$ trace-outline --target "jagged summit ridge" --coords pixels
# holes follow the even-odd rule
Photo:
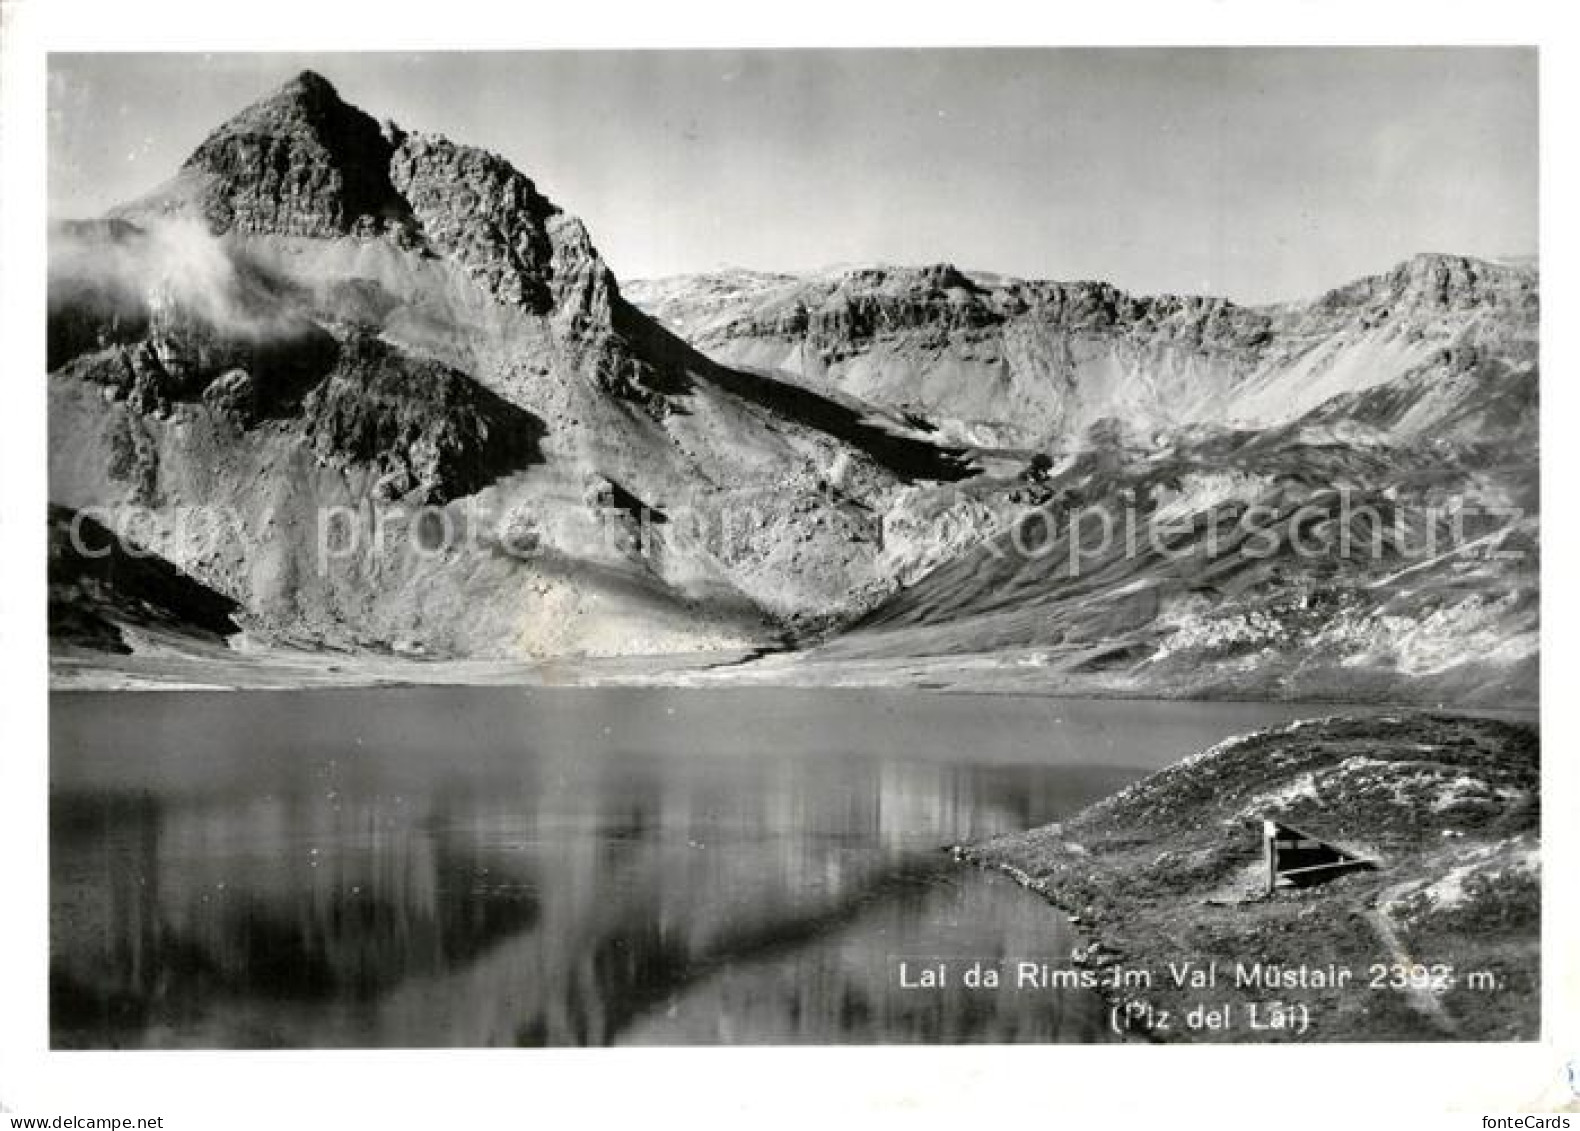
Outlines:
[[[506,160],[486,150],[454,143],[440,135],[404,134],[390,158],[388,172],[413,216],[428,248],[460,262],[481,285],[503,303],[544,314],[570,297],[569,310],[608,319],[610,302],[617,291],[613,275],[599,257],[584,226],[540,194],[534,183]]]
[[[801,276],[724,272],[629,284],[627,296],[719,362],[773,370],[788,379],[834,387],[884,407],[923,415],[955,436],[974,443],[1067,446],[1099,419],[1114,416],[1155,427],[1192,422],[1233,422],[1258,426],[1293,420],[1330,397],[1359,391],[1409,371],[1452,369],[1485,355],[1518,365],[1535,364],[1540,279],[1533,267],[1495,263],[1460,255],[1422,254],[1306,301],[1252,306],[1205,294],[1135,295],[1104,281],[1023,279],[958,269],[950,265],[848,267]]]

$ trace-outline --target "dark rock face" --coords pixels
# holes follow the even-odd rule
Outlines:
[[[328,238],[350,234],[407,233],[411,224],[408,207],[391,186],[388,169],[393,143],[371,117],[343,102],[326,79],[306,71],[276,93],[248,108],[213,132],[188,159],[183,169],[211,176],[201,203],[212,229]]]
[[[257,336],[229,333],[188,314],[175,319],[166,313],[147,337],[74,358],[58,371],[61,375],[104,386],[112,400],[124,400],[137,414],[167,416],[178,403],[200,401],[221,412],[237,427],[250,427],[263,418],[293,412],[305,391],[329,369],[337,355],[337,343],[327,332],[304,320],[275,335]]]
[[[473,493],[494,480],[535,460],[541,427],[532,415],[492,394],[462,374],[433,361],[414,358],[372,337],[359,336],[346,343],[331,373],[309,393],[303,405],[306,440],[319,458],[333,465],[362,464],[381,474],[384,497],[404,496],[422,504],[438,504]]]
[[[161,628],[218,641],[238,630],[231,617],[241,610],[236,602],[187,576],[166,561],[126,545],[114,533],[84,513],[51,504],[49,508],[48,612],[51,640],[115,654],[131,652],[122,634],[122,625]]]
[[[336,466],[362,465],[382,476],[385,497],[405,496],[421,503],[441,503],[468,494],[537,459],[542,426],[533,415],[495,395],[463,373],[433,361],[416,358],[355,328],[343,342],[305,320],[277,337],[250,338],[223,333],[190,312],[161,311],[158,332],[133,343],[113,345],[73,359],[54,373],[55,380],[86,382],[103,388],[107,400],[123,403],[130,412],[118,418],[110,477],[130,485],[137,500],[150,504],[158,498],[158,457],[144,434],[142,418],[165,418],[205,409],[241,432],[273,419],[296,431],[321,460]]]

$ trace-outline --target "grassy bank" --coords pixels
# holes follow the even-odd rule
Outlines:
[[[1539,740],[1534,728],[1492,720],[1409,714],[1298,723],[1226,741],[1159,772],[1057,825],[968,847],[966,859],[1007,872],[1070,912],[1087,938],[1076,961],[1099,973],[1121,1028],[1155,1040],[1534,1040],[1539,1034]],[[1266,894],[1261,832],[1263,818],[1279,819],[1376,860],[1377,870],[1351,873],[1317,887]]]

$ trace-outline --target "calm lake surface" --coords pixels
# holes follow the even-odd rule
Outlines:
[[[52,1031],[56,1047],[432,1046],[844,1042],[1095,1041],[1104,1036],[1101,1004],[1082,992],[901,988],[900,963],[1041,960],[1067,966],[1072,937],[1055,909],[1008,881],[953,864],[941,847],[1058,820],[1146,772],[1229,735],[1288,719],[1335,713],[1333,705],[1073,701],[915,692],[437,688],[269,692],[56,693],[52,696],[51,841]]]

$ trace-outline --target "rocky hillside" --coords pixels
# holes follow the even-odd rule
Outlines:
[[[991,446],[1068,449],[1094,423],[1114,417],[1141,431],[1204,423],[1259,427],[1286,422],[1338,395],[1358,393],[1412,372],[1431,380],[1487,356],[1521,367],[1536,361],[1538,297],[1535,269],[1443,255],[1421,255],[1380,276],[1363,279],[1305,303],[1245,308],[1225,299],[1194,296],[1132,296],[1105,283],[1026,280],[963,272],[946,263],[923,268],[858,268],[807,277],[730,272],[633,284],[631,298],[717,360],[770,372],[817,387],[834,387],[883,407],[921,414],[953,439]]]
[[[906,513],[890,515],[884,543],[907,585],[841,634],[789,664],[770,665],[755,677],[861,684],[902,663],[913,678],[953,685],[1131,695],[1302,697],[1534,704],[1537,680],[1539,566],[1537,284],[1534,268],[1427,254],[1307,302],[1252,309],[1215,299],[1129,296],[1104,284],[1026,282],[939,268],[847,270],[817,278],[728,273],[636,286],[632,294],[719,359],[771,367],[783,379],[856,396],[978,446],[987,474],[962,484],[916,490]]]
[[[994,532],[914,581],[844,634],[810,654],[836,672],[903,657],[950,656],[992,666],[996,677],[1047,682],[1096,694],[1421,701],[1529,707],[1537,701],[1539,636],[1539,523],[1535,464],[1486,468],[1424,446],[1344,445],[1296,428],[1178,440],[1142,458],[1087,452],[1043,481],[1021,488],[1029,503]]]
[[[1068,909],[1092,939],[1078,953],[1097,968],[1147,969],[1156,976],[1150,989],[1114,993],[1153,1006],[1133,1014],[1136,1035],[1162,1041],[1530,1040],[1540,1031],[1540,782],[1538,737],[1532,728],[1486,719],[1406,715],[1307,721],[1227,740],[1143,780],[1060,824],[966,848],[966,856],[1003,870]],[[1345,847],[1377,866],[1313,887],[1267,893],[1260,832],[1263,819],[1274,819]],[[1306,984],[1245,981],[1237,971],[1257,967],[1305,978]],[[1278,1013],[1273,1002],[1305,1006],[1304,1024],[1267,1028]],[[1192,972],[1217,968],[1213,984],[1171,977],[1170,966]],[[1218,1014],[1223,1024],[1191,1028],[1191,1012]]]
[[[280,648],[498,660],[795,649],[795,654],[732,670],[730,678],[894,682],[974,669],[1030,689],[1173,695],[1319,695],[1517,701],[1535,697],[1537,594],[1537,278],[1535,269],[1430,254],[1306,302],[1255,308],[1203,296],[1132,296],[1103,283],[1017,280],[939,267],[854,269],[808,277],[735,272],[622,287],[583,226],[501,156],[375,120],[307,72],[215,128],[167,182],[99,220],[60,223],[51,232],[49,290],[50,502],[70,509],[114,508],[118,533],[233,603],[249,656]],[[1128,518],[1170,523],[1164,547],[1093,541],[1097,525]],[[1360,506],[1389,527],[1363,559],[1308,533],[1373,535]],[[1482,509],[1472,521],[1444,513],[1454,500]],[[1267,535],[1241,521],[1267,511]]]

